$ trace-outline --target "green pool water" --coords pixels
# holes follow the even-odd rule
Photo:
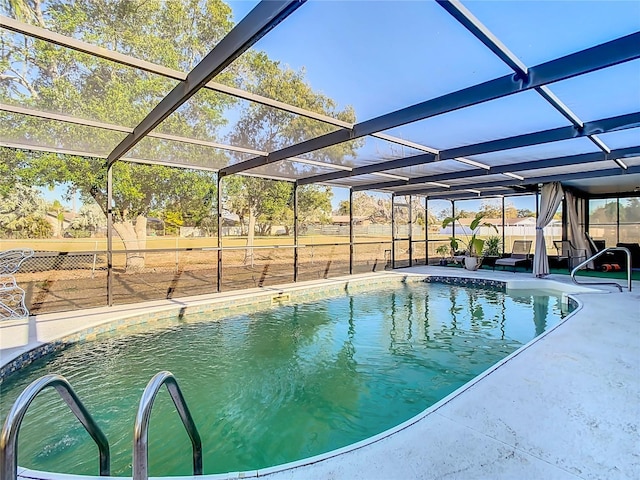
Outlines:
[[[395,426],[426,409],[556,323],[563,317],[561,298],[548,293],[508,295],[495,290],[430,283],[412,283],[388,289],[288,306],[213,322],[183,323],[154,331],[117,336],[74,346],[37,362],[5,381],[1,393],[2,420],[23,388],[38,377],[55,372],[67,378],[107,436],[111,446],[112,475],[131,475],[131,455],[134,420],[142,391],[153,375],[162,370],[171,370],[180,385],[202,437],[205,473],[251,470],[293,461],[339,448],[367,438]],[[24,467],[57,472],[98,475],[97,448],[52,388],[46,390],[34,402],[27,413],[19,437],[19,464]],[[149,429],[150,475],[191,475],[191,445],[164,387],[156,398]]]

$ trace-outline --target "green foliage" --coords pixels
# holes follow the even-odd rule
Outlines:
[[[91,232],[106,227],[106,219],[100,207],[97,204],[93,203],[87,203],[83,205],[77,215],[72,220],[70,225],[65,233],[68,233],[75,237],[79,235],[74,232]]]
[[[300,228],[303,229],[312,224],[327,224],[331,222],[331,200],[333,193],[330,187],[317,185],[303,185],[298,188],[298,215]]]
[[[169,211],[164,211],[163,219],[166,229],[166,233],[170,235],[176,235],[180,232],[180,227],[184,225],[184,222],[182,212],[178,211]]]
[[[49,238],[53,233],[53,227],[45,218],[47,207],[46,203],[39,192],[35,189],[21,184],[16,184],[5,194],[0,196],[0,235],[6,238]]]
[[[501,256],[502,238],[499,236],[488,236],[484,241],[484,248],[482,254],[485,256]]]
[[[248,223],[252,216],[255,220],[259,235],[267,235],[271,233],[271,227],[287,221],[287,213],[292,207],[293,184],[287,182],[268,180],[260,178],[232,175],[223,179],[223,208],[238,215],[242,224]]]
[[[448,256],[452,256],[453,254],[452,246],[449,244],[450,245],[444,244],[438,246],[435,250],[435,252],[439,254],[443,257]]]
[[[347,107],[343,110],[338,110],[335,102],[322,94],[314,92],[304,78],[305,71],[294,71],[276,61],[270,60],[264,52],[252,51],[243,56],[242,71],[239,79],[241,87],[256,94],[275,99],[308,110],[351,123],[355,122],[355,114],[352,107]],[[334,126],[299,115],[296,115],[254,102],[243,107],[241,118],[229,138],[232,144],[248,146],[270,152],[307,139],[323,135],[335,130]],[[314,160],[328,162],[347,163],[355,156],[355,151],[363,142],[359,140],[336,145],[311,153]],[[291,162],[281,162],[276,166],[280,172],[295,170],[299,171],[310,166],[301,163],[294,166]]]
[[[383,198],[368,194],[365,192],[355,192],[353,196],[353,216],[364,217],[373,223],[382,224],[389,224],[391,221],[391,197]]]
[[[497,233],[498,231],[496,226],[488,222],[482,222],[485,216],[485,212],[478,212],[468,227],[473,232],[470,237],[465,234],[468,241],[464,242],[467,253],[471,256],[478,256],[482,253],[484,245],[484,240],[477,237],[476,230],[480,227],[488,227],[494,229]],[[461,214],[459,212],[456,216],[446,217],[442,223],[442,228],[446,228],[449,225],[458,222],[463,232],[464,228],[460,222]],[[450,237],[450,242],[452,250],[457,250],[461,241],[454,237]]]

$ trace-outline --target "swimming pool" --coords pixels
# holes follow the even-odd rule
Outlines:
[[[495,289],[412,283],[376,291],[295,305],[229,318],[219,322],[190,321],[187,315],[176,326],[126,334],[72,347],[41,361],[3,384],[3,417],[14,398],[28,382],[51,370],[66,375],[111,441],[113,475],[130,475],[132,422],[143,387],[157,371],[168,369],[176,375],[204,440],[206,473],[255,469],[303,458],[359,441],[401,423],[427,408],[560,320],[562,313],[560,297],[549,294],[509,296]],[[95,474],[97,469],[95,447],[52,392],[46,392],[33,403],[20,435],[20,464],[30,468],[78,473]],[[190,474],[190,445],[165,393],[159,396],[152,416],[150,432],[151,475]]]

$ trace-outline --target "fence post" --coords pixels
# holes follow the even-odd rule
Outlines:
[[[97,241],[95,242],[93,260],[92,269],[92,273],[91,278],[93,279],[95,275],[95,271],[96,267],[97,255],[98,243]]]

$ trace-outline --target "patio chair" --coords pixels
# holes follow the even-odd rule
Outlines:
[[[557,252],[557,257],[558,264],[562,264],[566,263],[569,270],[571,270],[581,262],[586,259],[586,250],[575,248],[569,240],[557,240],[552,242]]]
[[[526,266],[530,259],[530,252],[532,241],[528,240],[515,240],[513,244],[511,256],[499,259],[495,261],[494,269],[495,271],[495,266],[499,265],[505,267],[512,266],[515,273],[516,268],[519,264],[523,264]]]
[[[8,320],[24,318],[29,316],[29,312],[24,303],[25,295],[25,291],[16,284],[15,278],[11,275],[0,275],[0,320]]]
[[[23,262],[34,255],[34,250],[25,248],[23,249],[13,249],[0,252],[0,274],[12,274],[17,272]]]
[[[12,274],[16,273],[24,261],[34,255],[33,249],[13,249],[0,252],[0,320],[4,320],[24,318],[29,316],[29,312],[24,303],[25,297],[25,291],[17,285],[15,278]]]

